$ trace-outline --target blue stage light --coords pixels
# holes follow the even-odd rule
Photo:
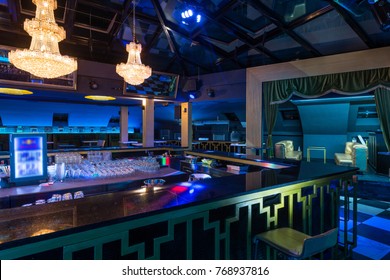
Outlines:
[[[201,21],[201,16],[197,9],[193,8],[186,8],[186,10],[182,12],[181,11],[182,24],[188,25],[198,23],[202,22]]]

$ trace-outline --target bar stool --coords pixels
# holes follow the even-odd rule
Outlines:
[[[309,258],[330,248],[336,245],[338,234],[338,228],[335,228],[323,233],[313,236],[307,235],[299,231],[289,228],[283,227],[285,228],[279,228],[255,235],[253,241],[255,244],[255,250],[254,255],[256,258],[259,242],[261,241],[275,249],[289,259],[304,259]]]

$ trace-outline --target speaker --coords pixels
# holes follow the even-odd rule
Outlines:
[[[196,91],[197,89],[197,83],[196,79],[187,79],[183,87],[183,92],[187,92]]]
[[[373,14],[379,24],[381,29],[384,31],[389,31],[390,29],[390,3],[386,0],[380,0],[370,5]]]
[[[176,120],[180,120],[181,118],[181,106],[175,106],[174,109],[174,119]]]

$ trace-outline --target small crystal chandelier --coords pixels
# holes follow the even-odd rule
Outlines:
[[[141,44],[136,44],[135,31],[135,0],[134,0],[133,9],[133,41],[126,45],[126,51],[129,53],[127,63],[121,63],[116,66],[116,71],[119,75],[123,77],[126,82],[132,85],[138,85],[143,83],[145,79],[151,76],[152,71],[150,67],[142,64],[140,55],[142,50]]]
[[[66,34],[64,29],[56,24],[54,16],[54,11],[57,7],[57,0],[31,0],[37,6],[36,11],[35,18],[30,20],[26,19],[24,23],[24,29],[32,38],[30,49],[16,50],[9,52],[9,60],[15,67],[28,72],[38,77],[45,78],[55,78],[69,74],[77,70],[77,61],[73,58],[66,56],[62,56],[59,51],[58,42],[66,38]]]

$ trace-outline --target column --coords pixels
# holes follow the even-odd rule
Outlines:
[[[249,149],[252,147],[261,147],[262,145],[262,84],[257,82],[257,77],[247,72],[246,100],[246,154],[256,155],[256,150]]]
[[[128,107],[122,106],[120,108],[120,137],[119,142],[122,143],[127,142],[128,140]]]
[[[192,146],[192,103],[186,102],[185,103],[181,103],[181,146],[184,147],[189,147],[191,150]]]
[[[142,139],[143,147],[153,147],[154,145],[154,100],[152,99],[144,99],[142,102],[142,117],[143,115],[142,124]]]

